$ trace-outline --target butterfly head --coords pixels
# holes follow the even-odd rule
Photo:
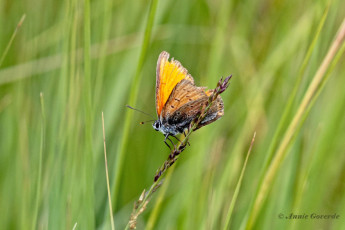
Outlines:
[[[159,119],[155,121],[154,122],[152,125],[153,127],[156,131],[161,131],[161,128],[162,124],[160,120]]]

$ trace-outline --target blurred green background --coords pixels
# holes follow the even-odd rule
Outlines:
[[[345,229],[345,123],[344,56],[327,72],[328,77],[319,88],[318,97],[308,109],[295,132],[267,193],[267,198],[259,210],[252,208],[263,177],[268,173],[267,169],[315,74],[326,54],[345,15],[345,2],[340,0],[327,1],[297,0],[233,1],[221,0],[181,1],[139,1],[85,0],[49,1],[45,0],[23,1],[1,0],[0,6],[0,229],[110,229],[110,224],[104,161],[101,112],[104,111],[109,175],[116,229],[123,229],[128,221],[135,201],[144,189],[151,186],[156,171],[170,153],[163,142],[163,134],[154,131],[150,125],[138,125],[149,118],[126,108],[127,104],[155,115],[155,69],[159,53],[165,50],[184,65],[195,79],[197,85],[213,88],[221,76],[233,75],[229,89],[222,95],[226,112],[222,119],[193,133],[190,140],[191,146],[184,151],[161,188],[155,193],[146,210],[138,219],[137,229],[224,229],[227,223],[233,229]],[[226,218],[251,140],[256,130],[256,138],[230,221]],[[338,214],[341,218],[334,220],[298,220],[280,219],[278,215],[288,216],[292,214]],[[257,216],[251,226],[249,220],[253,214]],[[24,14],[25,18],[21,26],[17,26]]]

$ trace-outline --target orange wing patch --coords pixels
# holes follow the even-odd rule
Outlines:
[[[156,73],[156,111],[158,116],[160,116],[161,112],[171,93],[175,86],[183,79],[190,80],[194,85],[194,81],[191,75],[189,75],[187,70],[176,60],[173,59],[169,62],[169,53],[163,51],[160,55],[158,59]]]
[[[213,90],[208,90],[205,92],[207,96],[211,96],[214,90],[212,89]]]

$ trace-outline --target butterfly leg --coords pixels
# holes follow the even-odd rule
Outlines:
[[[172,135],[174,138],[178,140],[181,144],[182,145],[183,145],[182,141],[178,138],[177,137]],[[190,146],[189,140],[188,142],[187,140],[187,144]],[[185,136],[186,136],[186,135],[185,134]],[[176,150],[176,147],[175,148]]]
[[[170,138],[168,137],[167,139],[170,141],[174,148],[174,152],[176,150],[176,146]]]
[[[172,150],[171,146],[165,141],[168,140],[169,140],[174,147],[174,150],[176,150],[176,147],[172,141],[169,137],[169,134],[166,134],[165,136],[164,143],[168,146],[170,150]]]
[[[181,143],[183,142],[178,138],[176,136],[172,135],[172,137],[173,137]]]
[[[168,137],[168,135],[166,135],[164,141],[164,142],[169,148],[171,151],[171,147],[170,146],[166,141]]]

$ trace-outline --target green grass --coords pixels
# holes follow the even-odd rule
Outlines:
[[[102,111],[104,111],[109,176],[115,229],[124,229],[130,217],[134,203],[144,189],[149,189],[156,171],[170,154],[163,141],[163,135],[154,131],[150,125],[138,125],[149,118],[126,108],[127,104],[155,115],[155,69],[159,52],[166,50],[189,70],[198,85],[214,88],[221,76],[233,75],[229,89],[222,94],[226,112],[222,119],[193,133],[188,146],[174,166],[168,170],[163,184],[138,219],[137,229],[271,229],[345,229],[345,156],[344,152],[345,126],[345,86],[344,44],[340,43],[332,59],[322,64],[345,16],[345,2],[339,0],[327,1],[157,1],[113,1],[109,0],[93,1],[6,1],[0,1],[0,211],[0,229],[107,229],[111,229],[103,147]],[[279,219],[279,214],[288,215],[293,214],[340,214],[338,220],[297,220]],[[242,171],[254,132],[256,136],[244,173]]]

